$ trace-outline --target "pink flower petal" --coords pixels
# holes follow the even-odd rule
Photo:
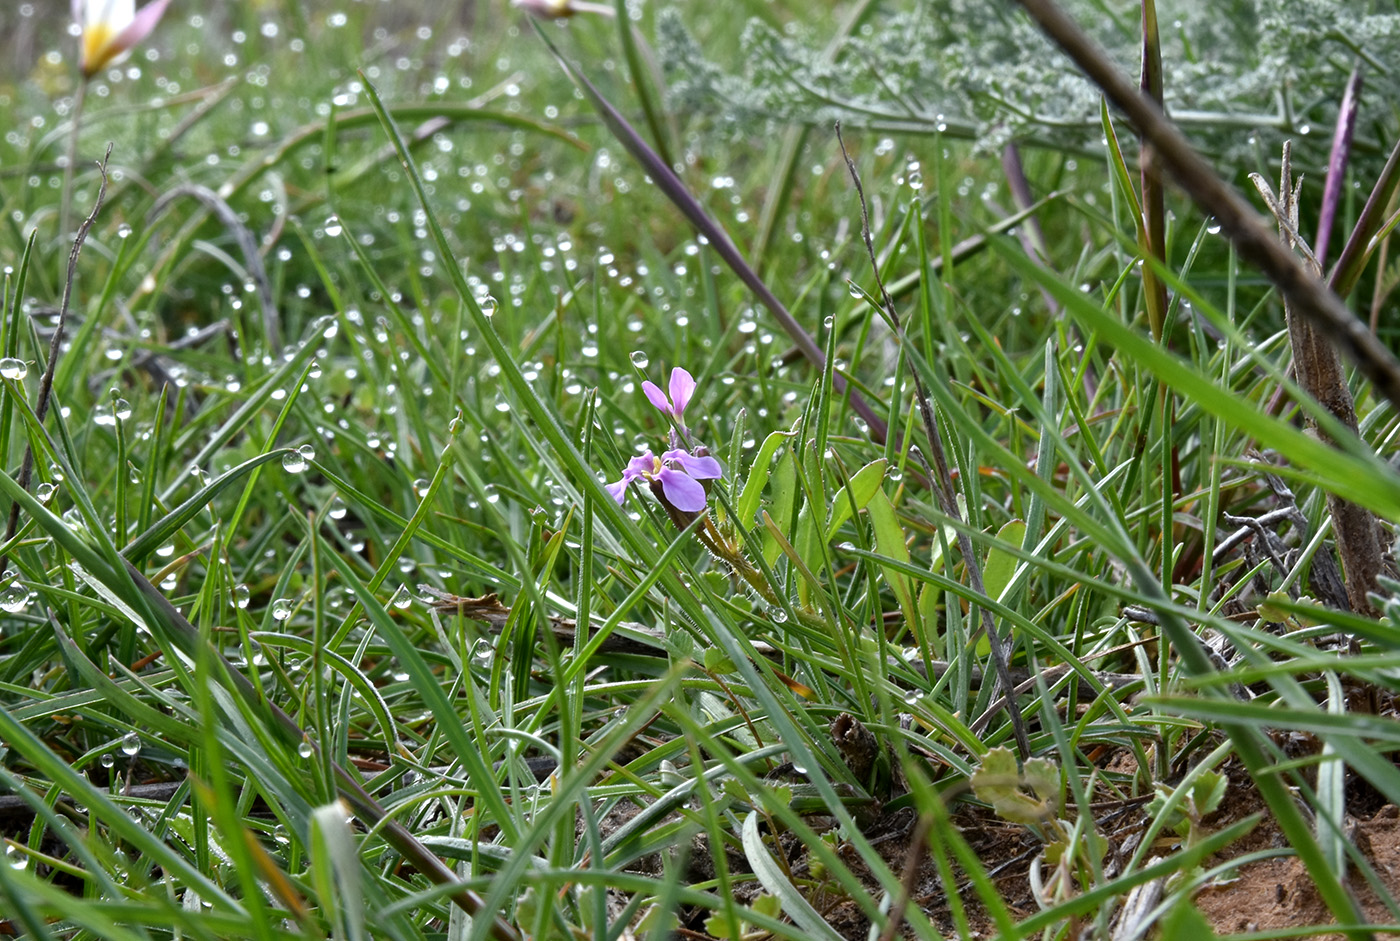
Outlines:
[[[643,382],[642,388],[644,393],[653,406],[665,413],[672,414],[671,404],[660,388],[648,380]]]
[[[654,473],[656,469],[656,458],[649,448],[640,455],[634,457],[629,461],[624,473],[624,480],[629,482],[639,477],[648,476]]]
[[[674,507],[682,512],[695,513],[702,511],[706,504],[706,494],[702,485],[683,472],[665,467],[658,476],[666,499]]]
[[[115,37],[114,44],[119,50],[129,50],[151,33],[163,15],[171,0],[155,0],[138,11],[130,23]]]
[[[625,477],[618,481],[606,484],[606,489],[619,505],[623,504],[627,487],[629,482],[628,478]]]
[[[674,449],[663,453],[662,458],[663,462],[673,462],[680,465],[690,477],[698,480],[709,479],[720,479],[723,475],[722,467],[716,459],[710,456],[697,456],[681,449]]]
[[[669,385],[670,397],[675,417],[680,421],[696,387],[696,382],[688,371],[680,367],[674,367],[671,373]]]

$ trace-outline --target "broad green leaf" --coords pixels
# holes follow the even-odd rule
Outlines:
[[[888,498],[882,490],[877,490],[868,503],[867,507],[874,531],[876,548],[880,555],[900,563],[909,564],[910,558],[905,541],[905,533]],[[917,614],[911,583],[906,575],[891,567],[882,566],[885,578],[894,592],[906,619],[913,625]]]
[[[744,526],[752,526],[761,499],[762,493],[772,471],[773,457],[786,438],[792,437],[793,431],[776,431],[766,437],[756,457],[750,466],[749,474],[744,484],[736,509],[739,521]]]
[[[828,542],[834,540],[839,529],[851,516],[853,508],[856,512],[865,508],[883,481],[887,465],[883,458],[871,462],[860,469],[850,479],[849,484],[839,489],[833,499],[826,527],[826,538]]]
[[[991,600],[1001,601],[1003,593],[1012,580],[1018,560],[1016,556],[999,548],[994,546],[988,553],[983,572],[983,580],[987,595]],[[1016,519],[1005,523],[997,534],[997,540],[1019,547],[1024,540],[1026,525],[1022,520]]]

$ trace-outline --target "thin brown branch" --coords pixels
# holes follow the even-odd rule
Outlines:
[[[1110,58],[1051,0],[1017,0],[1027,12],[1124,114],[1154,149],[1158,159],[1203,212],[1214,215],[1242,258],[1262,271],[1299,315],[1312,322],[1359,367],[1379,393],[1400,407],[1400,362],[1319,278],[1313,277],[1279,240],[1269,226],[1232,187],[1219,177],[1163,112],[1117,69]]]

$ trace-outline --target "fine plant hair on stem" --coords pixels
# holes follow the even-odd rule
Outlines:
[[[952,519],[962,522],[937,419],[925,388],[917,370],[911,370],[916,400],[934,463],[929,481],[944,513]],[[1030,758],[1031,750],[1023,718],[1014,701],[1014,685],[1010,672],[1007,646],[997,631],[989,609],[979,606],[983,628],[987,634],[999,687],[993,692],[1007,693],[1006,704],[1022,759]],[[886,316],[902,343],[905,339],[898,312],[883,282],[870,231],[867,205],[857,169],[845,146],[838,123],[835,128],[838,141],[858,196],[862,215],[862,234]],[[957,528],[957,541],[965,563],[972,589],[985,596],[985,585],[970,537],[962,526]]]
[[[114,144],[108,143],[104,156],[97,164],[100,177],[99,186],[92,209],[77,231],[69,256],[61,302],[37,396],[35,412],[38,422],[42,423],[48,411],[58,356],[61,352],[78,262],[85,242],[104,203],[109,180],[107,168]],[[27,490],[32,480],[34,459],[32,446],[26,445],[18,480],[19,486]],[[11,507],[6,528],[5,541],[12,539],[18,529],[20,506],[16,501]],[[0,574],[8,567],[8,555],[0,556]]]
[[[1017,0],[1023,8],[1124,114],[1155,151],[1156,157],[1204,213],[1213,214],[1241,257],[1264,273],[1298,314],[1313,322],[1345,352],[1385,398],[1400,408],[1400,362],[1324,283],[1311,275],[1242,197],[1212,169],[1161,110],[1131,83],[1093,40],[1051,0]]]

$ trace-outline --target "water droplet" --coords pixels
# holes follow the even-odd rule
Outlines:
[[[772,622],[780,624],[785,623],[788,619],[788,615],[785,609],[776,606],[770,609],[769,615]]]
[[[630,355],[631,362],[638,370],[645,370],[649,365],[649,358],[647,353],[642,350],[635,350]]]
[[[307,460],[302,455],[299,450],[295,450],[286,452],[282,459],[282,467],[288,472],[294,474],[299,474],[305,471],[309,465]]]
[[[124,421],[130,419],[132,415],[132,407],[128,401],[122,398],[118,398],[113,403],[112,409],[114,417],[118,420]]]
[[[29,591],[23,586],[15,582],[0,592],[0,609],[7,613],[16,614],[21,612],[26,608],[29,598]]]
[[[128,223],[122,222],[116,231],[117,236],[122,239],[128,238],[132,233],[132,228]]]
[[[415,494],[421,497],[429,490],[431,483],[427,478],[418,478],[413,481],[412,486]]]
[[[343,227],[337,215],[330,215],[325,222],[325,235],[332,237],[337,237],[341,235],[343,231]]]
[[[0,360],[0,378],[17,381],[23,379],[27,375],[28,365],[25,361],[19,359],[6,357]]]
[[[331,520],[341,520],[345,518],[348,512],[348,507],[342,499],[338,496],[332,500],[327,514]]]
[[[471,659],[478,664],[482,666],[490,665],[494,652],[494,648],[490,640],[483,638],[479,638],[474,644],[471,651]]]
[[[492,295],[488,294],[480,300],[480,307],[483,314],[488,317],[493,317],[499,306],[499,301]]]
[[[246,609],[249,605],[251,594],[249,587],[245,584],[238,584],[233,587],[231,600],[234,607],[241,609]]]
[[[100,766],[106,769],[111,769],[115,763],[115,757],[110,753],[104,753],[99,760]]]
[[[450,420],[448,427],[449,434],[455,436],[461,433],[465,426],[465,423],[460,414]]]
[[[45,482],[38,485],[34,494],[40,502],[46,504],[52,500],[59,488],[55,483]]]
[[[297,752],[300,758],[304,759],[310,759],[314,752],[314,747],[310,742],[304,740],[298,747]]]
[[[413,599],[412,593],[407,585],[401,584],[390,600],[390,604],[395,608],[401,610],[409,608],[411,606]]]
[[[128,479],[131,484],[138,485],[141,483],[142,479],[140,471],[137,467],[129,462],[128,465]]]
[[[1221,224],[1213,218],[1208,223],[1206,229],[1209,234],[1219,234],[1222,228]]]
[[[141,748],[141,742],[138,734],[134,731],[126,734],[121,741],[121,749],[124,755],[129,757],[133,757],[138,754]]]
[[[175,548],[175,544],[167,544],[157,548],[154,553],[161,558],[169,558],[174,554]]]
[[[273,600],[271,607],[271,614],[275,621],[285,621],[290,618],[293,608],[293,603],[291,599],[283,598]]]

